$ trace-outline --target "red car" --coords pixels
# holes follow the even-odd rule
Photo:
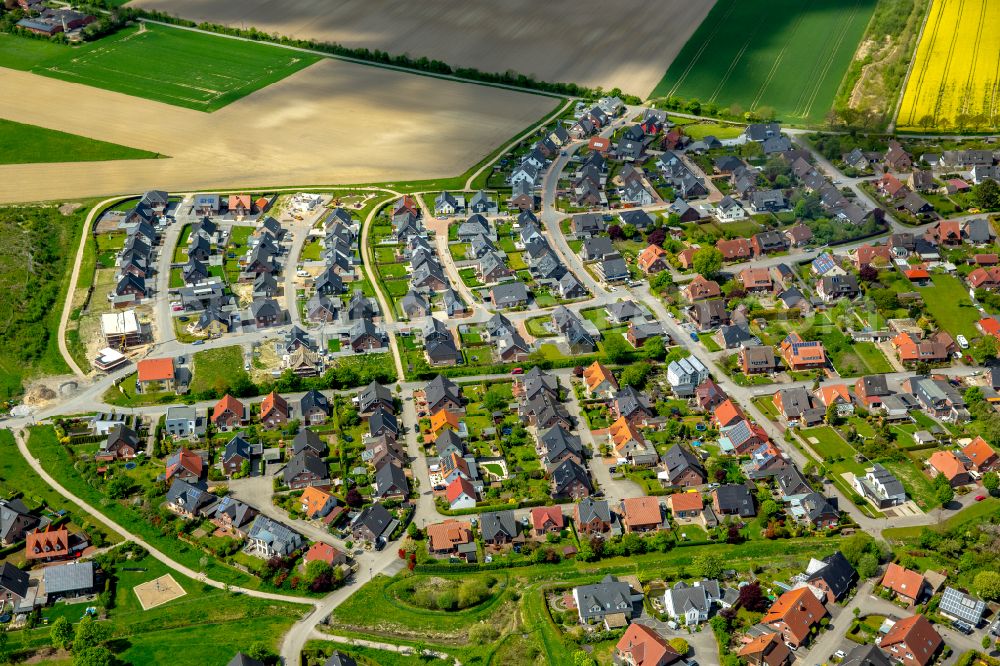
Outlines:
[[[984,501],[986,498],[986,496],[982,495],[978,495],[975,497],[975,501],[978,502]]]
[[[524,372],[523,368],[517,367],[518,368],[514,368],[511,372],[512,375],[520,375],[524,373]]]

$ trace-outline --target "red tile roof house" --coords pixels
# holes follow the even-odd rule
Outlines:
[[[145,359],[138,362],[137,367],[136,393],[143,393],[175,390],[175,372],[172,358],[159,358],[157,359]]]
[[[813,341],[807,342],[802,339],[797,332],[792,332],[781,343],[782,356],[789,368],[794,371],[816,368],[822,368],[826,366],[827,360],[825,350],[821,341]]]
[[[923,596],[926,588],[926,582],[923,575],[891,562],[887,567],[880,584],[895,593],[896,597],[904,600],[911,605],[919,602]]]
[[[942,638],[927,619],[922,615],[917,615],[897,621],[883,638],[880,643],[880,648],[905,666],[926,666],[931,663],[944,642]]]
[[[211,420],[214,426],[222,430],[227,430],[241,426],[246,422],[246,408],[240,401],[228,394],[217,402],[213,409]]]
[[[818,627],[822,619],[827,616],[827,610],[808,587],[802,587],[785,593],[778,598],[762,619],[762,623],[771,626],[782,634],[786,643],[796,648],[804,644],[809,640],[812,630]]]
[[[739,238],[730,240],[719,240],[715,247],[722,253],[723,261],[742,261],[750,258],[752,254],[752,247],[749,241],[745,238]]]
[[[1000,461],[997,454],[982,437],[977,436],[973,441],[962,449],[962,453],[972,462],[972,469],[981,474],[995,469]]]
[[[663,519],[658,497],[645,496],[643,497],[627,498],[623,500],[621,505],[622,520],[626,533],[654,531],[659,530],[663,524]]]
[[[704,509],[704,502],[700,493],[683,492],[685,493],[675,493],[667,497],[667,506],[673,516],[675,521],[680,524],[696,524],[706,527],[706,517]]]
[[[328,544],[320,542],[314,542],[304,556],[304,564],[317,560],[325,562],[331,566],[338,566],[347,563],[347,557],[345,553],[334,547]]]
[[[260,419],[262,425],[267,428],[275,428],[284,425],[288,421],[290,413],[288,404],[286,400],[274,391],[271,391],[263,400],[261,404]]]
[[[203,470],[203,461],[201,457],[188,449],[182,447],[166,460],[166,465],[165,480],[169,481],[173,478],[177,478],[194,483],[200,480]]]
[[[474,543],[470,522],[450,518],[441,522],[427,526],[428,551],[437,555],[449,555],[457,553],[460,545]]]
[[[535,507],[531,509],[530,514],[532,529],[532,534],[537,537],[543,537],[550,533],[560,533],[564,528],[565,522],[561,507],[557,506],[550,506],[546,507]]]
[[[967,275],[966,280],[969,285],[972,289],[997,290],[1000,286],[1000,268],[994,267],[983,268],[977,267]]]
[[[37,530],[26,535],[25,558],[30,561],[53,561],[66,559],[72,556],[69,547],[69,533],[67,528],[52,529],[51,525],[43,530]]]
[[[683,661],[682,656],[675,651],[666,641],[653,630],[643,625],[634,623],[629,626],[616,646],[614,657],[614,663],[626,666],[666,666]]]
[[[739,650],[738,656],[745,660],[750,666],[784,666],[791,661],[792,652],[783,641],[781,635],[776,633],[769,633],[756,637]]]
[[[973,481],[965,466],[964,462],[952,451],[935,451],[928,461],[931,476],[935,477],[942,473],[948,480],[950,485],[954,487],[966,485]]]
[[[684,295],[687,300],[693,302],[704,299],[715,298],[721,295],[721,289],[717,282],[705,278],[700,275],[698,275],[683,288]]]
[[[770,292],[773,286],[769,270],[765,268],[747,268],[740,272],[739,279],[742,284],[745,291],[750,292]]]
[[[886,245],[870,245],[866,244],[857,248],[854,257],[854,263],[856,268],[860,269],[865,266],[875,263],[888,264],[891,260],[891,249]]]

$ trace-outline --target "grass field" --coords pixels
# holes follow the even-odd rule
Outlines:
[[[66,217],[55,207],[0,207],[0,233],[5,240],[0,247],[0,286],[4,294],[0,309],[0,318],[5,324],[0,331],[0,399],[7,399],[20,394],[25,381],[36,375],[67,373],[68,369],[59,351],[56,337],[61,303],[68,280],[67,267],[75,252],[86,211],[83,206]]]
[[[897,121],[897,128],[919,130],[937,129],[944,130],[987,129],[997,127],[1000,108],[1000,32],[994,29],[1000,22],[1000,3],[996,0],[933,0],[903,96]]]
[[[961,334],[970,339],[981,336],[976,324],[980,318],[978,310],[973,306],[965,286],[956,276],[935,273],[932,277],[932,286],[916,289],[922,296],[927,310],[934,318],[939,326],[954,336]]]
[[[240,345],[230,346],[196,352],[193,357],[193,376],[190,387],[191,393],[198,393],[210,389],[229,385],[230,379],[239,373],[243,372],[243,354]]]
[[[320,58],[252,42],[244,42],[163,26],[144,26],[124,30],[112,36],[77,47],[38,48],[35,40],[3,38],[0,42],[0,65],[192,109],[211,112],[279,80],[316,62]]]
[[[872,0],[720,0],[675,59],[650,97],[677,97],[700,100],[703,107],[707,104],[750,112],[769,106],[780,119],[791,122],[814,123],[821,121],[831,108],[834,97],[877,3]]]
[[[159,157],[156,153],[132,148],[46,128],[11,121],[0,118],[0,164],[13,164],[96,161],[134,159],[149,159]]]

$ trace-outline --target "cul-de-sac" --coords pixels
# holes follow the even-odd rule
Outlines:
[[[0,666],[1000,666],[1000,0],[631,0],[627,2],[495,0],[0,0]]]

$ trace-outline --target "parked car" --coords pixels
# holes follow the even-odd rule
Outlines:
[[[194,346],[197,346],[204,345],[205,341],[202,339],[198,339],[191,343],[193,347]]]
[[[966,349],[969,347],[969,343],[967,339],[964,335],[960,334],[956,336],[956,340],[958,344],[962,349]]]
[[[974,498],[976,502],[980,502],[985,500],[987,496],[983,495],[978,495]]]
[[[512,375],[520,375],[524,373],[524,372],[523,368],[517,367],[518,368],[514,368],[511,372]]]
[[[693,331],[689,333],[690,338],[695,342],[698,342],[699,340],[698,334]]]

